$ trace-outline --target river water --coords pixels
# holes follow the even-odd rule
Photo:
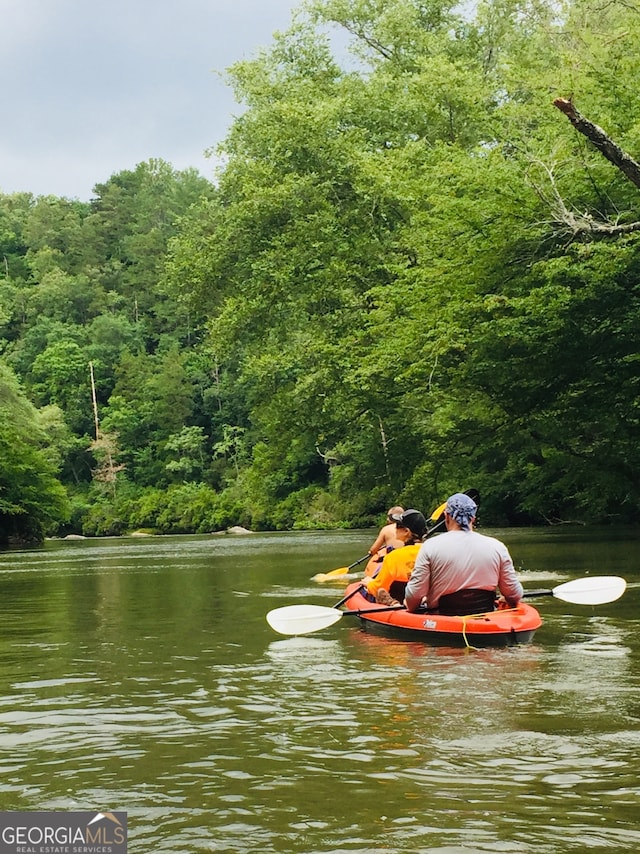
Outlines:
[[[352,562],[366,552],[375,532],[298,533],[233,536],[137,538],[48,542],[42,549],[0,552],[0,810],[122,810],[128,812],[129,850],[137,854],[209,852],[340,854],[345,852],[530,853],[640,851],[639,530],[564,528],[488,531],[507,542],[526,588],[546,588],[583,575],[622,574],[629,583],[622,600],[596,607],[570,605],[550,596],[532,600],[545,620],[530,646],[480,651],[431,647],[367,634],[349,617],[313,636],[286,638],[275,634],[264,619],[268,609],[301,602],[331,605],[341,598],[345,583],[315,584],[311,576]]]

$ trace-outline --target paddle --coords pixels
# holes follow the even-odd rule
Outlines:
[[[299,635],[311,633],[329,627],[337,622],[344,616],[359,616],[363,614],[402,610],[404,606],[395,606],[372,609],[345,611],[338,610],[338,606],[355,594],[355,590],[333,607],[310,605],[298,605],[286,606],[272,610],[266,616],[267,622],[276,632],[286,635]],[[548,595],[570,603],[592,605],[609,603],[621,597],[626,587],[625,579],[615,576],[601,576],[578,579],[561,584],[550,590],[524,591],[524,598]]]
[[[592,605],[605,604],[616,600],[621,597],[626,588],[626,579],[616,576],[595,576],[578,579],[561,584],[549,590],[524,591],[523,598],[550,595],[563,601],[575,604]]]
[[[363,562],[371,557],[370,553],[368,553],[347,567],[342,567],[332,570],[327,573],[320,573],[313,576],[311,580],[318,582],[322,582],[349,574],[350,571]]]
[[[350,611],[344,611],[322,606],[303,604],[299,605],[286,606],[272,610],[266,615],[266,619],[270,626],[277,632],[284,635],[302,635],[314,632],[328,627],[339,621],[344,616],[358,616],[362,614],[378,613],[405,609],[402,605]]]

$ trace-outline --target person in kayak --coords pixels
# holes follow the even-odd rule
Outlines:
[[[376,539],[368,551],[371,556],[365,570],[365,576],[371,576],[376,575],[385,556],[395,548],[400,548],[405,544],[398,536],[396,530],[396,525],[394,517],[400,515],[404,512],[404,508],[398,505],[390,508],[387,513],[387,522],[380,530]]]
[[[376,539],[370,548],[369,553],[372,557],[377,555],[383,549],[391,550],[393,548],[400,547],[405,544],[397,538],[395,517],[401,515],[404,511],[403,506],[394,506],[387,511],[387,522],[380,530]]]
[[[366,596],[370,601],[376,601],[385,605],[399,605],[404,595],[404,588],[413,568],[416,557],[427,532],[427,524],[424,516],[419,510],[409,509],[393,516],[396,534],[402,545],[393,549],[384,558],[376,575],[370,578],[365,578]]]
[[[476,502],[462,493],[456,493],[447,500],[445,512],[446,532],[422,544],[416,557],[414,568],[405,590],[405,605],[409,611],[427,610],[449,615],[481,613],[495,609],[496,588],[511,607],[516,607],[523,595],[523,588],[517,577],[512,559],[506,546],[498,539],[473,531],[477,510]]]

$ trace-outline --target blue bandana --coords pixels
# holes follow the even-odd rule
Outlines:
[[[447,500],[446,511],[457,523],[463,530],[471,530],[471,520],[475,517],[477,510],[477,505],[470,497],[462,493],[456,493]]]

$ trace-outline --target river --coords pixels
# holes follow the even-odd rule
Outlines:
[[[479,650],[437,648],[367,634],[350,618],[307,637],[279,637],[264,621],[268,609],[303,602],[330,605],[340,599],[345,584],[316,584],[311,576],[352,562],[366,551],[375,532],[367,531],[49,541],[40,549],[0,552],[0,811],[124,810],[128,813],[129,851],[138,854],[216,852],[319,854],[391,852],[546,854],[640,850],[639,529],[572,528],[488,530],[507,542],[525,587],[543,589],[583,575],[622,574],[629,586],[620,601],[597,607],[571,605],[550,596],[532,600],[545,620],[530,646]]]

